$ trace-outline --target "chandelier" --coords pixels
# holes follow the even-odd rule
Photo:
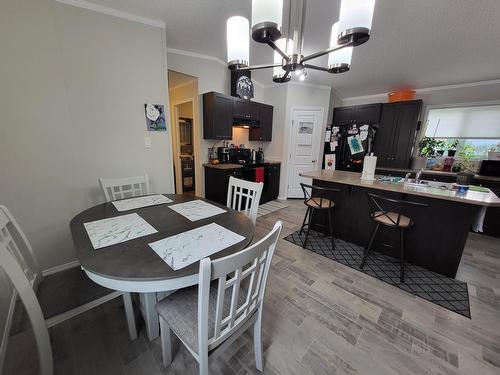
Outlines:
[[[289,0],[288,34],[286,38],[282,36],[282,26],[283,0],[252,0],[252,23],[251,32],[252,38],[255,42],[268,44],[274,51],[274,59],[272,64],[254,65],[249,65],[249,45],[250,28],[248,19],[241,16],[235,16],[227,19],[227,53],[228,69],[236,71],[243,71],[273,68],[273,82],[283,83],[290,81],[292,71],[303,81],[306,76],[306,69],[313,69],[336,74],[348,71],[350,67],[353,47],[361,45],[369,39],[373,15],[375,0],[341,0],[339,20],[332,25],[329,48],[304,56],[302,52],[303,46],[303,33],[306,9],[306,0]],[[308,63],[312,60],[328,54],[328,66],[324,67]]]

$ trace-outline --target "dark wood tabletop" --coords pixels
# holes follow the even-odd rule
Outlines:
[[[254,225],[247,216],[217,203],[201,198],[189,195],[163,194],[174,201],[172,203],[148,207],[122,212],[117,211],[113,204],[109,202],[87,209],[73,218],[70,224],[70,229],[80,265],[86,270],[104,277],[121,280],[136,281],[155,281],[172,279],[197,274],[199,267],[199,261],[182,269],[175,271],[167,264],[149,247],[149,243],[214,222],[244,237],[244,240],[211,256],[214,259],[232,254],[246,247],[252,240],[254,233]],[[83,224],[89,222],[129,214],[135,212],[155,228],[159,232],[96,250],[93,247]],[[168,207],[171,205],[189,201],[199,199],[225,209],[225,213],[193,222]]]

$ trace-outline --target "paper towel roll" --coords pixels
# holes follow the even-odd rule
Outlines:
[[[366,155],[364,159],[363,168],[361,179],[364,180],[374,180],[375,178],[375,173],[376,167],[377,157],[372,154],[370,155]]]

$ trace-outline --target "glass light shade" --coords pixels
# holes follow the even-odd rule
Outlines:
[[[227,19],[227,58],[228,64],[233,65],[238,64],[247,66],[249,61],[249,34],[250,36],[249,21],[245,17],[239,16],[235,16]]]
[[[375,4],[375,0],[342,0],[340,9],[339,30],[339,36],[352,34],[353,30],[365,29],[369,33],[371,29],[374,9]],[[338,41],[342,41],[340,37]]]
[[[280,38],[275,42],[280,49],[288,54],[290,54],[292,49],[293,49],[293,40],[289,39],[287,43],[287,38]],[[273,79],[278,79],[284,76],[286,72],[281,66],[279,67],[274,67],[273,70]],[[283,60],[283,58],[278,52],[274,51],[274,61],[273,59],[274,64],[278,64],[277,63],[281,64]]]
[[[281,29],[282,21],[283,0],[252,0],[252,27],[258,24],[263,23],[275,23],[278,29]]]
[[[339,50],[332,52],[328,54],[328,69],[334,69],[335,67],[339,67],[343,64],[350,66],[351,63],[353,47],[346,47]],[[338,44],[337,40],[339,32],[338,33],[339,22],[336,22],[332,27],[330,42],[330,48],[337,46]]]

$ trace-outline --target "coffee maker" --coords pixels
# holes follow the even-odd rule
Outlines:
[[[217,150],[217,156],[220,163],[229,163],[230,159],[229,147],[218,147]]]

